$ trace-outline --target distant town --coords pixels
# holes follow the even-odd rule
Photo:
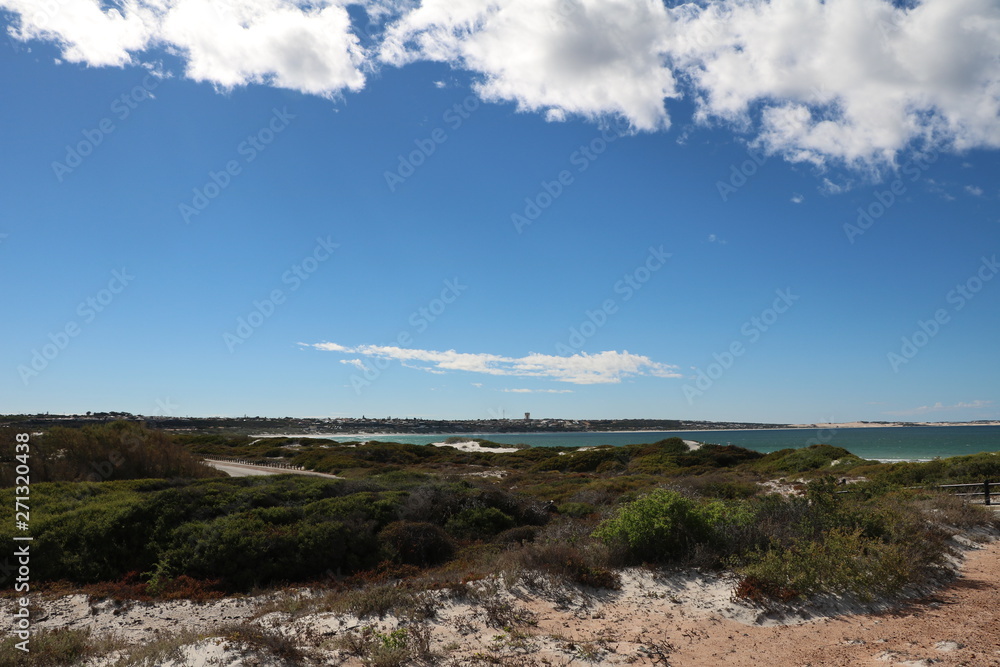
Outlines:
[[[521,418],[502,418],[459,420],[439,420],[405,417],[362,417],[322,418],[291,417],[277,418],[254,416],[232,417],[191,417],[135,415],[125,412],[89,412],[85,414],[56,415],[46,414],[0,416],[0,425],[40,429],[57,426],[74,427],[119,420],[141,422],[152,428],[178,432],[220,433],[249,435],[270,433],[292,435],[328,435],[443,434],[642,431],[674,431],[794,428],[798,425],[775,423],[759,423],[728,421],[702,421],[671,419],[603,419],[581,420],[553,418],[532,418],[529,412]],[[885,422],[858,422],[867,425],[922,425],[917,423]]]

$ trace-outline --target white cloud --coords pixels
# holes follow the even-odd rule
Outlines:
[[[976,409],[989,407],[993,404],[993,400],[982,400],[980,399],[969,402],[959,402],[953,405],[945,405],[939,402],[929,406],[922,406],[915,408],[906,410],[885,412],[884,414],[896,416],[914,416],[944,411]]]
[[[500,391],[507,393],[540,393],[559,394],[574,393],[573,390],[540,389],[514,388],[512,389],[503,389]]]
[[[558,121],[573,113],[589,117],[621,115],[636,128],[649,131],[669,126],[663,98],[676,96],[674,77],[664,58],[672,27],[668,14],[660,0],[425,0],[418,8],[406,14],[388,28],[380,53],[381,61],[399,65],[421,60],[446,62],[482,75],[476,89],[485,100],[516,102],[521,110],[543,112],[548,120]]]
[[[56,43],[61,47],[63,60],[95,66],[122,66],[134,62],[131,53],[144,50],[156,33],[158,18],[154,8],[137,0],[122,0],[117,7],[103,8],[98,0],[54,0],[46,3],[35,0],[0,0],[0,7],[19,16],[17,22],[7,30],[17,40],[39,39]]]
[[[805,198],[803,195],[796,193],[791,197],[790,201],[793,203],[798,204],[799,204],[803,202]]]
[[[164,16],[159,37],[187,58],[187,75],[194,80],[208,82],[227,88],[253,83],[262,83],[327,97],[338,94],[344,88],[358,90],[364,86],[364,76],[360,70],[364,57],[345,8],[335,3],[321,2],[307,5],[287,0],[168,0],[169,9]]]
[[[974,196],[979,197],[983,195],[985,191],[981,187],[968,185],[964,188],[966,192]]]
[[[16,15],[10,33],[19,40],[42,39],[59,45],[64,60],[96,66],[123,66],[154,57],[155,49],[165,49],[183,58],[186,76],[226,89],[247,84],[270,85],[328,97],[364,87],[366,74],[382,66],[434,60],[473,73],[478,94],[486,100],[510,102],[555,122],[576,116],[593,119],[624,118],[634,130],[663,130],[669,126],[667,100],[683,96],[695,101],[697,124],[726,124],[766,151],[796,162],[845,164],[866,172],[884,167],[909,148],[957,150],[1000,147],[1000,4],[995,0],[915,0],[904,3],[881,0],[710,0],[667,7],[661,0],[433,0],[415,1],[357,0],[375,27],[352,25],[347,0],[55,0],[0,0],[0,7]]]
[[[647,357],[626,352],[606,351],[593,354],[579,353],[567,357],[532,353],[526,356],[515,358],[486,353],[461,353],[454,350],[440,351],[414,349],[391,346],[364,345],[347,347],[334,343],[300,344],[299,345],[323,351],[330,351],[401,362],[405,366],[438,374],[450,371],[461,371],[502,376],[538,377],[576,384],[620,383],[624,377],[647,376],[670,378],[681,378],[675,366],[654,362]],[[359,360],[353,359],[340,362],[356,365]]]
[[[854,164],[888,161],[913,141],[959,149],[1000,145],[1000,62],[1000,6],[993,0],[923,0],[907,10],[884,0],[772,0],[768,2],[731,1],[711,3],[704,9],[688,4],[674,9],[679,40],[671,45],[676,65],[693,78],[701,120],[724,119],[749,128],[764,147],[791,160],[821,163],[831,158]]]
[[[307,3],[293,0],[119,0],[116,7],[102,9],[99,0],[55,0],[43,3],[36,0],[0,0],[0,7],[18,14],[17,25],[9,31],[17,39],[43,39],[60,45],[64,60],[96,66],[121,66],[135,62],[145,50],[158,46],[185,59],[187,77],[226,89],[251,83],[264,84],[332,98],[344,89],[359,90],[365,82],[361,69],[365,58],[344,5],[330,0]]]
[[[367,370],[367,369],[362,360],[357,358],[352,359],[343,359],[338,361],[343,364],[348,365],[352,365],[359,369],[363,371]]]

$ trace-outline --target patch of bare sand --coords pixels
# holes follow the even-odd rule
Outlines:
[[[970,554],[964,564],[962,576],[935,593],[882,613],[818,618],[815,622],[795,626],[749,627],[725,618],[711,623],[697,622],[686,627],[682,623],[672,628],[660,623],[661,632],[678,647],[670,659],[677,665],[718,665],[724,663],[733,667],[759,665],[763,655],[770,667],[810,665],[960,665],[975,666],[1000,665],[1000,595],[996,586],[1000,580],[1000,543],[994,543]]]

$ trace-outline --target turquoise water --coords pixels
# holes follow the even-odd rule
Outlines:
[[[638,432],[618,433],[537,433],[515,434],[472,434],[468,436],[488,439],[498,443],[540,446],[594,446],[607,444],[618,446],[636,443],[649,443],[670,437],[676,437],[716,444],[731,444],[766,453],[785,448],[797,448],[820,442],[842,447],[863,458],[885,460],[922,460],[1000,450],[1000,426],[944,426],[940,427],[880,427],[868,428],[713,431]],[[363,439],[418,444],[441,442],[452,435],[401,435],[376,435],[351,438],[336,437],[331,439],[346,441]]]

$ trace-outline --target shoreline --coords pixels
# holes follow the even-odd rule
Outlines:
[[[943,428],[973,426],[990,427],[1000,427],[1000,422],[978,423],[955,423],[933,422],[905,423],[871,423],[848,422],[842,423],[789,425],[780,428],[684,429],[662,430],[558,431],[496,432],[454,433],[346,433],[272,434],[252,434],[247,437],[254,438],[313,438],[318,439],[341,438],[350,438],[357,439],[379,437],[433,437],[437,438],[464,437],[469,439],[480,438],[488,439],[488,436],[527,436],[550,435],[557,436],[644,433],[690,433],[780,431],[864,429],[873,428]]]

